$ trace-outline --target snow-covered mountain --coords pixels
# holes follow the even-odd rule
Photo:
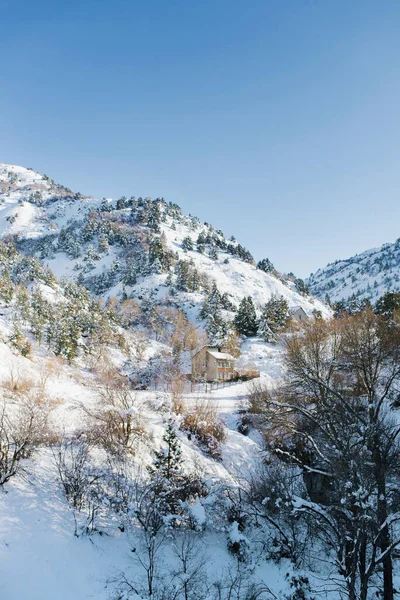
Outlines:
[[[366,298],[374,302],[387,291],[400,291],[400,238],[393,243],[388,243],[378,248],[371,249],[347,259],[336,261],[319,270],[308,278],[307,283],[312,293],[319,298],[325,300],[328,295],[331,301],[349,300],[353,296],[359,300]]]
[[[308,294],[305,284],[293,276],[281,276],[266,258],[256,266],[250,252],[231,237],[190,215],[186,216],[176,204],[145,198],[96,199],[77,194],[28,169],[0,164],[0,596],[12,600],[90,600],[254,600],[341,599],[347,584],[335,550],[330,525],[327,538],[310,535],[310,521],[301,519],[305,509],[317,515],[332,514],[311,493],[297,463],[275,460],[270,444],[275,435],[269,417],[270,391],[287,376],[286,344],[296,328],[285,330],[289,308],[302,307],[309,317],[316,311],[330,317],[330,309]],[[256,380],[205,382],[189,380],[190,354],[206,341],[203,329],[212,336],[219,326],[240,371],[256,372]],[[343,480],[345,494],[334,496],[354,508],[354,492],[345,473]],[[292,444],[277,430],[277,456]],[[325,471],[307,466],[309,472],[325,475]],[[262,328],[263,318],[277,330]],[[253,303],[242,321],[236,318]],[[340,529],[347,543],[349,529]],[[331,584],[337,566],[337,585]],[[339,452],[334,444],[334,462]],[[277,299],[263,307],[273,295]]]
[[[301,306],[309,316],[316,310],[327,316],[330,312],[321,302],[299,291],[294,279],[281,277],[276,271],[266,272],[256,267],[251,253],[233,238],[227,239],[222,232],[192,216],[185,216],[179,206],[163,199],[122,198],[118,200],[98,199],[77,194],[30,169],[0,163],[0,237],[14,239],[20,252],[37,257],[43,264],[48,265],[58,278],[63,277],[84,285],[96,296],[122,296],[139,299],[150,296],[156,304],[175,304],[184,310],[190,320],[196,320],[207,289],[215,282],[227,302],[227,314],[235,310],[243,296],[251,296],[256,307],[260,309],[273,295],[285,297],[290,307]]]
[[[247,436],[238,430],[241,407],[252,389],[249,381],[211,391],[203,386],[193,388],[171,368],[171,355],[176,338],[191,331],[181,325],[182,307],[189,320],[201,327],[197,316],[207,291],[216,282],[225,301],[224,317],[233,317],[235,305],[249,294],[259,307],[274,294],[285,296],[290,306],[301,305],[309,315],[315,309],[326,312],[325,306],[311,297],[299,294],[294,283],[256,268],[249,251],[211,227],[183,214],[177,205],[143,199],[101,200],[76,194],[29,169],[0,165],[0,441],[12,434],[18,442],[28,423],[37,423],[37,436],[30,438],[16,469],[5,483],[1,477],[8,477],[4,451],[0,461],[0,492],[5,485],[7,493],[0,493],[0,589],[4,598],[34,600],[59,597],[65,600],[116,599],[140,600],[150,597],[143,590],[143,566],[136,564],[137,547],[142,553],[142,534],[134,512],[148,483],[148,475],[156,455],[165,445],[165,431],[172,418],[179,443],[184,477],[199,479],[201,487],[178,507],[187,522],[194,556],[208,554],[193,594],[150,596],[180,599],[252,598],[245,590],[265,590],[261,598],[288,597],[297,571],[288,560],[263,560],[258,545],[259,530],[254,529],[254,550],[250,531],[244,535],[239,528],[233,502],[224,500],[224,488],[235,494],[245,475],[255,474],[262,461],[263,437],[255,430]],[[260,381],[273,384],[283,376],[283,344],[269,344],[258,338],[248,338],[242,343],[240,364],[252,363],[261,373]],[[72,467],[76,456],[85,458],[80,472],[91,485],[83,503],[75,505],[60,475]],[[163,566],[157,581],[180,568],[169,529],[161,550]],[[112,430],[118,441],[121,423],[130,423],[129,448],[109,447],[104,432]],[[198,427],[206,428],[202,441],[184,425],[199,410]],[[249,565],[239,563],[233,551],[249,547]],[[114,311],[116,295],[128,302],[129,314]],[[130,503],[129,515],[120,508],[119,493]],[[151,318],[165,318],[162,336]],[[235,596],[219,588],[227,582],[235,587]],[[183,405],[174,409],[174,389]],[[229,582],[236,564],[240,579]],[[154,377],[168,376],[169,388]],[[106,306],[93,296],[110,297]],[[134,373],[146,385],[134,386]],[[155,315],[145,311],[151,301]],[[83,283],[93,294],[74,283]],[[107,419],[111,419],[110,429],[104,427]],[[141,305],[139,319],[134,308]]]

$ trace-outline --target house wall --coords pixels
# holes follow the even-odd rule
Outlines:
[[[292,317],[293,318],[298,321],[302,321],[306,319],[307,317],[306,313],[302,309],[298,309],[291,315]]]
[[[207,380],[209,381],[213,381],[217,379],[217,360],[211,354],[207,353]]]
[[[228,367],[218,366],[219,359],[216,358],[209,353],[205,347],[192,357],[192,380],[200,379],[205,377],[208,382],[228,380],[227,374],[228,372],[232,378],[234,371],[234,366]],[[220,380],[219,373],[224,373],[225,377]],[[234,365],[233,361],[229,362]]]
[[[207,351],[205,347],[192,357],[192,379],[194,380],[202,378],[206,375],[207,367]]]

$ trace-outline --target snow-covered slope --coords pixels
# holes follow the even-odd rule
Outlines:
[[[132,581],[143,580],[142,568],[134,560],[134,549],[141,545],[141,533],[134,528],[121,527],[120,518],[110,515],[107,503],[97,508],[98,529],[88,536],[81,532],[83,513],[72,508],[64,494],[55,461],[55,449],[44,444],[23,460],[23,469],[0,489],[0,596],[9,600],[76,600],[129,598],[118,591],[123,573]],[[37,399],[39,409],[48,410],[53,442],[59,436],[80,435],[94,426],[93,417],[101,401],[99,382],[100,364],[105,360],[120,369],[128,357],[126,350],[102,344],[96,347],[96,356],[82,354],[71,363],[55,355],[42,340],[40,344],[30,332],[26,330],[31,346],[28,356],[23,356],[14,341],[16,315],[7,302],[0,301],[0,406],[17,410],[20,402]],[[207,482],[210,492],[191,506],[194,522],[198,521],[199,551],[208,557],[204,569],[210,582],[217,581],[235,566],[237,561],[226,548],[230,535],[240,537],[237,531],[222,523],[222,517],[216,508],[221,484],[236,486],[243,476],[255,472],[261,454],[262,440],[243,435],[236,429],[240,416],[237,412],[251,389],[251,383],[241,383],[212,392],[198,391],[184,394],[185,407],[212,402],[226,432],[220,460],[215,460],[187,433],[178,430],[184,468],[187,473],[195,469]],[[146,427],[146,435],[136,440],[131,456],[132,470],[136,475],[152,464],[155,450],[162,446],[162,437],[170,416],[170,395],[163,391],[144,390],[132,392],[132,401]],[[282,347],[250,339],[245,344],[242,360],[253,363],[262,370],[262,378],[276,381],[282,374]],[[286,574],[293,569],[288,560],[279,564],[265,559],[254,550],[255,558],[245,575],[267,583],[277,597],[283,597],[290,589]],[[66,303],[65,290],[54,281],[48,287],[40,281],[45,271],[38,266],[34,284],[55,308],[57,303]],[[163,548],[163,566],[165,578],[179,566],[174,553],[174,544],[166,539]],[[18,273],[24,272],[18,257],[13,256],[6,266],[18,265]],[[150,340],[145,359],[156,351],[158,344]],[[24,280],[29,297],[32,292],[28,274]],[[140,600],[148,596],[131,593],[129,599]],[[177,427],[181,417],[175,416]]]
[[[65,277],[83,284],[96,295],[110,296],[123,294],[135,298],[152,295],[158,303],[171,302],[171,292],[178,291],[173,302],[184,310],[190,319],[196,320],[206,287],[215,280],[220,292],[226,294],[234,309],[244,296],[251,296],[258,309],[274,295],[282,296],[288,301],[289,307],[301,306],[309,316],[316,310],[328,317],[329,311],[321,302],[309,296],[300,294],[292,280],[256,268],[250,253],[232,238],[228,239],[218,230],[192,216],[185,216],[177,205],[158,199],[124,198],[117,201],[91,198],[76,194],[31,170],[0,163],[0,235],[4,238],[11,235],[22,252],[35,256],[51,268],[57,277]],[[178,285],[180,261],[197,269],[196,277],[203,280],[196,286]]]
[[[345,260],[339,260],[326,266],[310,276],[306,282],[314,295],[324,300],[328,294],[331,301],[347,300],[353,296],[360,300],[366,298],[374,302],[387,291],[400,291],[400,237],[396,242],[384,244],[382,247],[371,249]]]

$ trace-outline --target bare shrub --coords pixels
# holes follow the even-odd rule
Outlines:
[[[173,573],[172,578],[172,588],[175,600],[205,600],[209,597],[210,587],[207,582],[207,578],[206,567],[207,561],[204,554],[201,550],[199,542],[198,535],[188,531],[178,534],[176,531],[173,537],[173,550],[177,559],[178,567]]]
[[[83,407],[88,414],[95,419],[96,424],[91,431],[92,439],[113,454],[124,453],[126,449],[134,454],[136,441],[149,438],[147,434],[148,429],[146,419],[140,413],[140,408],[137,395],[130,389],[128,380],[120,375],[118,370],[112,367],[106,367],[99,373],[98,384],[96,389],[99,395],[99,405],[93,410]]]
[[[210,400],[204,401],[197,401],[195,406],[184,414],[181,426],[182,429],[187,431],[196,436],[199,442],[205,446],[209,454],[214,458],[220,458],[221,454],[221,444],[226,440],[226,433],[224,425],[219,418],[217,410]]]
[[[170,366],[167,370],[165,375],[167,383],[167,389],[171,392],[172,410],[175,414],[182,414],[184,411],[184,405],[183,398],[186,382],[185,376],[181,373],[179,369]]]
[[[11,363],[8,373],[8,377],[4,380],[2,384],[3,388],[11,392],[17,392],[21,394],[27,393],[34,387],[35,383],[32,378],[28,378],[21,373],[21,370],[17,364]]]
[[[133,350],[134,348],[135,358],[139,361],[144,360],[145,354],[149,344],[148,339],[143,333],[137,332],[133,338],[132,342]]]
[[[99,475],[92,467],[90,454],[92,447],[91,441],[85,436],[64,438],[53,449],[53,454],[54,460],[65,494],[74,509],[82,510],[85,505],[89,487],[98,479]]]
[[[230,569],[224,574],[223,578],[214,584],[214,595],[210,597],[214,600],[277,600],[277,597],[264,582],[257,582],[252,577],[252,572],[244,565],[238,561],[235,569]]]
[[[248,412],[255,415],[262,415],[265,411],[268,405],[270,398],[270,391],[266,385],[259,381],[255,381],[251,383],[250,392],[248,398]]]
[[[30,457],[37,448],[46,441],[47,433],[47,420],[48,412],[39,406],[34,397],[28,396],[18,397],[18,404],[12,404],[3,400],[0,403],[0,486],[5,483],[21,469],[21,460]]]
[[[57,358],[49,358],[40,364],[39,377],[38,385],[44,393],[49,380],[50,379],[56,376],[59,372],[59,366]]]

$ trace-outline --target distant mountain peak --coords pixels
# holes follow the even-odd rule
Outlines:
[[[307,283],[312,293],[321,299],[326,300],[328,296],[331,302],[345,300],[355,297],[359,300],[368,299],[373,303],[387,291],[400,291],[400,238],[393,243],[385,243],[380,247],[371,249],[344,260],[338,260],[317,271],[307,279]]]

